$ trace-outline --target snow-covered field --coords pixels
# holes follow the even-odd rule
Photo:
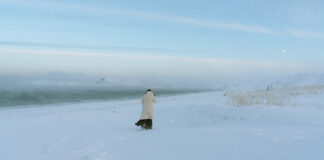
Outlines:
[[[320,95],[324,94],[324,85],[309,85],[311,86],[296,87],[274,88],[269,89],[253,90],[241,90],[224,92],[226,93],[223,95],[228,97],[228,104],[234,105],[234,106],[257,105],[263,104],[264,105],[287,106],[295,106],[298,101],[304,96],[307,96]],[[297,103],[298,106],[301,103]]]
[[[208,92],[196,94],[157,98],[158,102],[155,106],[155,118],[153,122],[153,130],[143,130],[133,125],[139,118],[141,110],[140,100],[119,101],[62,105],[51,105],[28,108],[8,108],[0,109],[0,160],[138,160],[181,160],[195,160],[199,159],[206,160],[319,160],[324,158],[324,95],[304,95],[298,98],[294,107],[260,105],[236,107],[226,104],[228,98],[224,96],[224,92]]]

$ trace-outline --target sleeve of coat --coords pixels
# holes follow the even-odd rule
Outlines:
[[[142,98],[141,103],[143,106],[144,102],[144,98]]]
[[[156,99],[154,95],[152,98],[152,102],[156,103]]]

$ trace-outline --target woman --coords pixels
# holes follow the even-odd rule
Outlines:
[[[145,129],[152,129],[153,110],[153,102],[156,103],[156,99],[151,89],[147,89],[144,96],[143,96],[142,100],[142,104],[143,108],[141,116],[139,121],[135,123],[136,126],[140,126]]]

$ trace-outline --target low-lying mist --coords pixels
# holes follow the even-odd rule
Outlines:
[[[198,92],[207,91],[212,90],[207,88],[190,87],[190,82],[180,84],[170,83],[164,79],[160,79],[160,81],[148,81],[136,79],[108,78],[104,76],[96,75],[89,75],[81,73],[76,74],[72,74],[60,72],[50,72],[43,74],[15,75],[2,75],[0,78],[0,107],[10,106],[33,105],[60,103],[72,103],[90,101],[100,101],[122,99],[127,99],[140,98],[144,93],[146,89],[151,88],[154,92],[156,96],[165,96]]]

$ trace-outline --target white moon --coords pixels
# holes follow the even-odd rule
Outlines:
[[[286,54],[287,51],[284,49],[282,51],[283,54]]]

